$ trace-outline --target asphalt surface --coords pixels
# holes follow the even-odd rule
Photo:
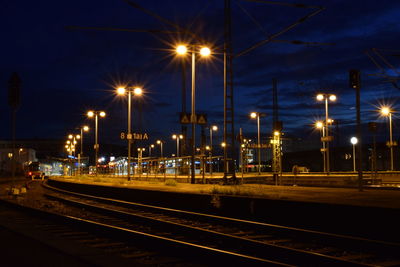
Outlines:
[[[144,190],[167,191],[194,194],[219,194],[274,199],[310,202],[327,203],[362,206],[378,207],[400,209],[400,190],[376,188],[371,187],[365,188],[361,192],[356,188],[340,188],[318,187],[292,186],[280,186],[256,184],[246,184],[234,186],[228,186],[205,184],[176,183],[168,186],[168,182],[161,181],[157,182],[153,181],[127,181],[126,178],[114,177],[83,177],[79,178],[75,177],[70,177],[62,178],[51,178],[70,182],[95,184],[107,186],[135,188]]]

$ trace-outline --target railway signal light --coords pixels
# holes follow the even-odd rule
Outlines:
[[[350,70],[349,73],[349,80],[350,84],[349,84],[351,88],[356,89],[356,88],[360,88],[360,71],[358,70]]]

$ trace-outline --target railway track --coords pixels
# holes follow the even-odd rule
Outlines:
[[[40,199],[41,208],[34,208],[19,205],[20,199],[16,198],[12,201],[4,201],[4,197],[0,204],[0,210],[6,209],[5,213],[1,214],[10,219],[6,222],[1,220],[0,225],[18,232],[20,228],[25,228],[25,234],[38,241],[61,251],[67,256],[78,260],[82,265],[97,266],[199,266],[211,266],[221,262],[232,265],[253,266],[261,265],[272,266],[291,266],[276,262],[206,246],[176,239],[163,231],[158,235],[147,226],[142,224],[132,224],[115,216],[111,216],[104,212],[84,210],[80,207],[75,207],[71,205],[60,204],[61,200],[46,200]],[[76,244],[65,248],[68,240]],[[98,250],[93,253],[93,249]],[[46,255],[41,255],[45,259]]]
[[[53,191],[45,196],[54,201],[89,212],[87,222],[93,223],[98,227],[110,227],[115,231],[133,233],[143,238],[156,240],[166,246],[176,248],[180,254],[190,255],[199,259],[209,258],[204,264],[217,261],[221,257],[224,261],[243,264],[290,266],[395,266],[400,264],[400,244],[348,236],[307,230],[224,217],[172,209],[80,194],[45,186]]]

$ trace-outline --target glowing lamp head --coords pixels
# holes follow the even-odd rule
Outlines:
[[[154,144],[151,144],[150,147],[153,148],[154,148]]]
[[[336,101],[337,98],[336,95],[330,95],[329,98],[330,101]]]
[[[139,87],[135,87],[133,90],[134,95],[138,96],[142,95],[142,92],[143,94],[142,88]]]
[[[187,47],[184,45],[178,45],[176,49],[176,53],[180,55],[183,55],[187,53]]]
[[[208,57],[211,53],[211,50],[207,47],[202,47],[200,50],[200,55],[204,57]]]
[[[381,110],[381,114],[384,116],[388,116],[391,112],[390,108],[388,107],[382,107]]]
[[[79,139],[82,137],[80,135],[76,135],[76,138]]]
[[[315,128],[321,129],[323,126],[323,122],[321,121],[317,121],[315,125],[317,127]]]
[[[120,95],[124,95],[126,91],[127,90],[123,87],[119,87],[118,89],[117,87],[117,93]]]
[[[161,144],[161,140],[157,140],[157,142],[156,140],[157,144]]]
[[[179,139],[183,139],[183,135],[181,133],[179,136]]]
[[[226,147],[226,143],[224,142],[222,142],[221,145],[222,147]]]
[[[217,131],[218,129],[219,128],[215,125],[213,125],[212,128],[213,131]]]
[[[102,111],[99,113],[100,117],[105,117],[106,115],[107,114],[103,111]]]
[[[277,136],[281,135],[280,134],[280,132],[278,131],[274,131],[274,135]]]
[[[72,133],[71,135],[70,133],[68,136],[69,139],[72,139],[73,137]]]
[[[175,134],[173,134],[172,137],[173,139],[177,139],[177,135]]]
[[[205,148],[206,150],[210,150],[210,146],[207,145]]]
[[[87,126],[83,126],[83,131],[87,131],[85,132],[89,131],[89,127]]]
[[[94,116],[94,111],[88,111],[87,116],[91,118],[92,117]]]
[[[320,101],[324,100],[324,95],[322,94],[318,94],[316,97],[317,100]]]
[[[354,145],[358,143],[358,139],[356,137],[352,137],[350,140],[351,144],[353,144]]]
[[[257,118],[257,113],[255,112],[251,112],[250,115],[250,117],[254,119],[255,118]]]

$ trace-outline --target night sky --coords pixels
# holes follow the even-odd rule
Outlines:
[[[130,32],[71,30],[67,26],[107,27],[131,29],[173,30],[175,29],[132,7],[124,0],[102,1],[85,0],[51,1],[3,0],[0,11],[0,22],[2,26],[0,73],[0,139],[11,139],[10,109],[7,103],[7,86],[10,75],[17,71],[23,83],[21,105],[17,113],[17,138],[53,138],[62,139],[75,128],[84,124],[95,125],[84,116],[89,109],[105,110],[108,116],[100,121],[100,141],[107,143],[120,143],[119,133],[126,130],[126,100],[114,94],[114,87],[121,84],[141,85],[146,93],[142,102],[134,101],[134,129],[140,127],[150,135],[151,141],[160,138],[171,141],[170,134],[181,132],[177,114],[181,111],[181,78],[180,59],[174,55],[174,45],[180,42],[191,42],[189,35],[137,33]],[[236,129],[243,128],[245,135],[256,135],[256,123],[247,116],[252,111],[266,112],[268,116],[261,121],[264,135],[271,132],[272,118],[272,78],[278,78],[279,116],[287,136],[301,136],[307,138],[317,138],[318,133],[313,132],[312,122],[324,116],[324,105],[314,100],[317,92],[335,93],[338,98],[337,103],[329,105],[331,115],[347,133],[352,134],[355,118],[355,94],[348,84],[348,70],[360,69],[362,77],[362,118],[364,122],[373,121],[382,122],[381,134],[387,134],[385,120],[379,117],[375,111],[380,104],[391,104],[396,108],[400,91],[386,77],[374,75],[382,72],[364,52],[369,52],[392,78],[399,78],[400,64],[400,1],[389,0],[371,1],[300,1],[285,2],[322,6],[326,9],[278,37],[277,40],[295,40],[324,43],[323,45],[296,45],[283,42],[268,43],[234,60],[234,77]],[[209,122],[219,125],[220,130],[216,137],[221,139],[223,116],[223,61],[220,53],[223,46],[223,1],[137,0],[135,2],[163,17],[188,29],[209,42],[216,53],[210,59],[197,61],[196,110],[208,114]],[[233,40],[234,53],[238,53],[282,29],[315,10],[232,0]],[[190,65],[187,69],[188,112],[190,108]],[[394,114],[394,138],[398,138],[397,118]],[[383,58],[395,67],[396,72],[384,64]],[[383,59],[373,53],[372,48],[377,48]]]

